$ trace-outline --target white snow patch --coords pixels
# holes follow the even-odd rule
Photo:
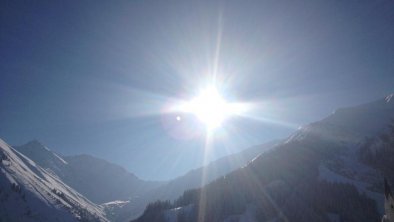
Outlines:
[[[362,192],[367,185],[368,187],[368,184],[358,181],[353,180],[341,175],[334,172],[327,168],[327,167],[320,165],[319,168],[319,178],[320,180],[324,180],[329,182],[340,183],[345,183],[352,184],[357,188],[359,192]]]
[[[130,201],[129,200],[125,201],[121,200],[117,200],[113,201],[101,204],[103,206],[120,206],[120,207],[126,204],[130,203]]]
[[[193,204],[189,204],[189,205],[183,207],[179,207],[168,210],[167,209],[164,213],[164,216],[167,222],[177,222],[177,218],[180,213],[182,213],[187,216],[188,214],[189,216],[194,206]]]
[[[394,92],[393,94],[388,95],[385,99],[386,102],[389,103],[393,97],[394,96]]]
[[[367,189],[371,184],[362,181],[350,179],[350,178],[344,176],[332,171],[325,166],[320,164],[319,169],[319,180],[324,180],[329,182],[342,183],[351,184],[355,186],[360,193],[364,193],[369,197],[375,201],[377,205],[380,212],[381,213],[383,213],[383,198],[384,200],[383,194],[371,191]]]
[[[68,164],[65,160],[55,153],[53,151],[54,156],[58,158],[58,160],[62,162],[64,164]]]

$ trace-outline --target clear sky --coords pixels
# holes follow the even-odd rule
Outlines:
[[[198,126],[190,132],[184,132],[175,120],[176,116],[163,112],[175,100],[192,98],[198,89],[211,80],[214,72],[223,95],[227,100],[247,102],[254,105],[247,116],[230,118],[213,136],[209,150],[208,160],[274,139],[286,137],[298,127],[326,116],[339,107],[354,105],[379,98],[394,91],[394,2],[390,0],[364,1],[262,1],[63,1],[5,1],[0,2],[0,137],[11,144],[18,145],[36,138],[58,153],[67,155],[87,153],[122,165],[143,179],[169,179],[201,165],[204,159],[205,141],[204,130]]]

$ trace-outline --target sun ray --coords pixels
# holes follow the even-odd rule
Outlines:
[[[233,116],[238,115],[244,112],[247,108],[246,104],[240,103],[235,103],[227,102],[220,94],[217,89],[213,86],[208,86],[200,91],[199,95],[189,101],[184,102],[180,103],[173,107],[173,111],[176,111],[194,114],[201,122],[205,124],[208,132],[212,132],[216,129],[220,127],[225,120]]]
[[[270,124],[275,125],[276,125],[290,129],[291,129],[295,130],[299,128],[299,125],[292,123],[276,119],[275,119],[271,117],[269,118],[261,116],[255,116],[250,114],[246,114],[244,113],[239,115],[245,118],[248,118],[253,120]]]
[[[216,42],[216,46],[215,51],[213,68],[212,73],[213,74],[212,78],[214,83],[216,82],[217,75],[218,73],[220,58],[220,53],[222,42],[222,14],[220,11],[218,19],[218,28]]]
[[[199,187],[202,187],[200,194],[199,206],[198,217],[198,222],[202,222],[205,221],[206,203],[206,193],[204,187],[204,186],[207,182],[207,175],[206,168],[203,168],[201,182],[201,186]],[[209,155],[212,144],[212,136],[209,132],[205,137],[205,142],[203,152],[204,157],[203,158],[203,164],[204,166],[208,165],[208,155]]]

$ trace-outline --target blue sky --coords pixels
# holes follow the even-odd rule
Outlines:
[[[339,107],[354,105],[379,98],[394,91],[394,2],[382,1],[119,1],[76,1],[72,2],[52,1],[1,1],[0,6],[0,137],[9,143],[17,145],[36,138],[55,151],[66,155],[86,153],[120,164],[144,179],[168,179],[182,174],[202,164],[204,158],[205,138],[203,130],[197,127],[195,137],[186,139],[173,134],[174,116],[162,112],[175,99],[189,99],[208,81],[215,67],[222,92],[228,100],[251,102],[255,105],[248,115],[253,118],[237,117],[226,122],[224,128],[216,133],[209,151],[209,160],[273,139],[286,137],[298,127],[326,116]]]

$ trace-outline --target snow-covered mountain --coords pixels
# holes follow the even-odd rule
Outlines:
[[[364,141],[365,137],[371,137],[376,136],[384,131],[391,124],[394,119],[394,98],[392,94],[382,99],[368,103],[353,107],[343,108],[337,110],[327,117],[320,121],[304,126],[290,137],[290,140],[299,139],[311,134],[338,142],[343,142],[356,144]]]
[[[14,148],[24,155],[31,159],[53,177],[71,187],[95,203],[100,203],[108,218],[114,221],[128,221],[142,214],[143,210],[150,201],[158,200],[173,199],[177,198],[186,190],[199,187],[208,183],[236,169],[245,165],[254,158],[260,154],[274,147],[279,141],[274,141],[258,146],[252,147],[241,152],[224,157],[212,162],[208,165],[191,171],[184,175],[168,182],[153,182],[141,180],[134,175],[121,167],[98,158],[87,155],[65,156],[60,155],[51,150],[38,141],[34,140],[20,146],[14,146]],[[203,174],[206,176],[204,181],[201,179]]]
[[[324,141],[329,141],[340,147],[334,158],[324,161],[319,166],[319,179],[331,182],[346,183],[354,185],[360,193],[364,193],[376,202],[379,212],[383,213],[382,177],[387,177],[394,183],[394,103],[393,94],[379,100],[353,107],[339,109],[323,120],[307,125],[291,136],[288,142],[314,137]]]
[[[7,219],[23,218],[19,221],[52,221],[62,217],[62,221],[71,221],[83,218],[89,220],[110,220],[120,222],[128,221],[140,215],[147,205],[146,212],[136,221],[177,221],[210,221],[274,221],[278,220],[297,221],[375,221],[383,212],[382,177],[386,176],[390,182],[394,183],[394,100],[392,95],[376,101],[354,107],[339,109],[323,120],[309,124],[299,129],[286,140],[269,143],[248,149],[240,153],[225,157],[168,182],[151,182],[141,180],[121,167],[88,155],[83,155],[64,157],[55,153],[37,141],[33,141],[13,149],[2,141],[1,146],[2,154],[0,198],[1,203],[0,216]],[[175,200],[173,203],[164,201],[151,202],[164,199]]]
[[[245,167],[239,169],[199,189],[188,191],[173,203],[165,202],[156,202],[149,205],[137,222],[156,222],[207,221],[211,222],[222,221],[297,221],[352,221],[356,222],[379,221],[383,211],[383,176],[387,177],[390,183],[394,185],[394,103],[393,94],[379,100],[358,106],[340,109],[323,120],[307,125],[298,130],[284,142],[280,144],[264,155],[261,155]]]
[[[232,171],[245,165],[259,155],[269,150],[281,141],[279,140],[275,140],[261,145],[248,148],[238,153],[226,156],[212,162],[207,165],[190,171],[184,175],[174,179],[163,185],[145,194],[126,203],[122,203],[121,206],[117,206],[111,205],[111,209],[116,211],[115,216],[115,220],[119,222],[128,221],[141,215],[149,202],[160,200],[174,200],[183,194],[184,191],[200,187],[211,182],[216,179]]]
[[[23,154],[48,171],[53,171],[54,174],[58,173],[59,174],[64,166],[68,163],[59,155],[52,151],[48,148],[40,143],[39,141],[35,140],[33,140],[21,146],[13,146],[13,148]]]
[[[39,166],[33,161],[10,146],[0,139],[0,154],[1,158],[0,165],[0,221],[14,222],[47,221],[62,221],[66,222],[77,221],[107,221],[102,207],[93,203],[64,183],[58,178]]]
[[[24,145],[20,146],[14,146],[15,149],[27,156],[38,164],[73,188],[94,202],[99,204],[117,200],[128,200],[136,197],[163,184],[163,182],[143,181],[133,174],[129,172],[122,167],[104,160],[87,155],[66,156],[62,157],[37,141],[31,141]]]

